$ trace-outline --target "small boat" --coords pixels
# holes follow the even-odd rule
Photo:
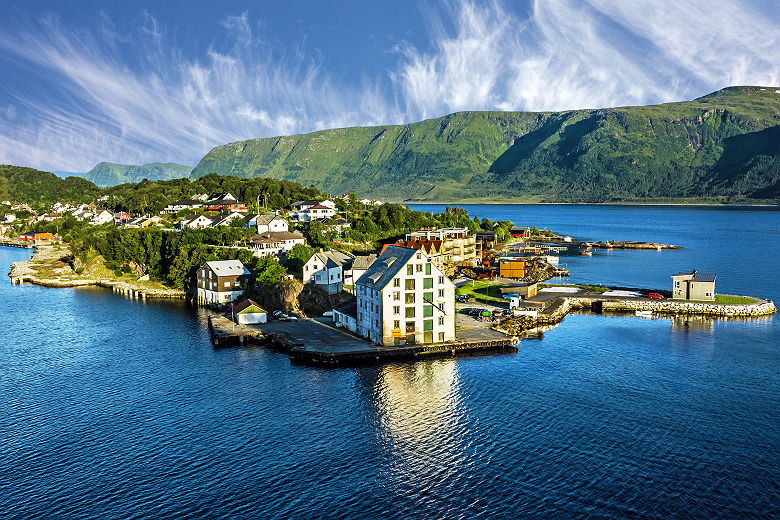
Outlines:
[[[588,250],[582,250],[581,252],[580,250],[580,255],[588,256],[592,256],[592,252]]]
[[[648,318],[652,317],[652,311],[650,310],[636,310],[635,312],[635,316]]]

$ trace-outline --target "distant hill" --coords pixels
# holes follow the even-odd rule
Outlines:
[[[194,179],[212,173],[245,177],[271,177],[295,181],[334,193],[352,192],[388,200],[574,202],[712,200],[731,202],[778,201],[780,191],[780,87],[730,87],[691,101],[648,106],[550,112],[463,112],[410,124],[325,130],[307,134],[246,140],[219,146],[210,151],[191,172]]]
[[[151,163],[143,165],[129,165],[105,162],[100,162],[89,172],[79,175],[101,187],[105,187],[128,183],[136,183],[146,179],[154,181],[159,180],[168,180],[190,176],[192,167],[171,163]]]
[[[94,201],[100,190],[95,184],[79,177],[73,177],[61,178],[52,173],[40,171],[32,168],[8,165],[0,165],[0,201],[23,202],[33,205],[38,204],[49,204],[59,201],[88,202]]]

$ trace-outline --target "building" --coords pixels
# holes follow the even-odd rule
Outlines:
[[[678,299],[694,300],[711,301],[715,301],[715,283],[716,275],[699,273],[695,270],[688,272],[683,272],[672,275],[673,285],[673,298]]]
[[[285,232],[289,231],[289,225],[286,219],[271,212],[263,214],[255,214],[247,216],[245,219],[246,228],[249,229],[256,228],[258,233],[273,232]]]
[[[118,212],[113,214],[113,219],[116,225],[117,224],[123,224],[128,222],[131,220],[129,215],[125,212]]]
[[[204,211],[217,211],[221,212],[232,211],[248,211],[246,204],[235,199],[231,193],[215,193],[210,196],[209,199],[202,203]]]
[[[357,300],[353,298],[333,309],[333,322],[335,326],[344,328],[354,333],[357,333]]]
[[[135,228],[145,228],[150,226],[153,224],[157,224],[161,221],[159,216],[143,216],[131,220],[126,223],[124,227]]]
[[[268,231],[254,236],[250,240],[250,245],[254,251],[254,255],[260,257],[289,251],[297,244],[305,244],[305,237],[299,233],[286,231],[276,232]]]
[[[435,240],[441,241],[440,253],[442,256],[442,265],[449,266],[453,268],[463,266],[472,267],[476,265],[477,256],[476,251],[476,240],[474,235],[469,232],[468,228],[444,228],[440,229],[421,230],[406,235],[406,241]]]
[[[166,206],[161,212],[168,213],[176,213],[182,210],[193,210],[203,208],[203,201],[199,200],[189,199],[191,200],[182,200],[174,202]]]
[[[335,206],[327,205],[323,203],[329,201],[324,201],[311,206],[304,206],[300,209],[296,210],[290,217],[301,222],[308,222],[323,219],[328,219],[336,215],[336,211]]]
[[[248,299],[234,305],[231,310],[234,321],[239,324],[246,324],[267,323],[267,312],[263,309],[255,302],[250,299]]]
[[[195,229],[201,229],[211,227],[212,222],[212,218],[201,214],[194,214],[183,217],[183,220],[177,223],[177,227],[182,230],[186,228]]]
[[[455,286],[430,260],[423,251],[389,245],[356,283],[358,334],[374,342],[384,345],[427,344],[455,340]]]
[[[486,252],[492,250],[496,244],[496,233],[491,231],[479,231],[474,233],[476,253],[479,258],[483,258],[485,253]]]
[[[343,291],[343,273],[344,267],[352,262],[353,256],[337,251],[326,251],[314,254],[304,265],[302,269],[302,278],[305,283],[312,283],[324,290],[329,294],[337,294]]]
[[[243,219],[243,216],[241,214],[234,212],[225,212],[211,218],[211,224],[207,227],[211,227],[224,226],[231,225],[235,219]]]
[[[449,276],[455,273],[455,266],[451,261],[450,255],[442,253],[442,241],[438,240],[418,239],[419,240],[398,241],[393,244],[383,245],[382,252],[391,245],[395,246],[421,250],[425,252],[428,258],[441,270]]]
[[[532,298],[537,295],[538,285],[535,281],[534,283],[521,283],[508,285],[500,288],[502,295],[516,296],[522,299]]]
[[[96,225],[100,225],[114,221],[114,215],[109,212],[104,210],[97,214],[92,217],[91,224]]]
[[[522,257],[502,257],[498,259],[499,271],[499,276],[507,278],[524,278],[527,272],[532,268],[535,263],[533,259]]]
[[[36,244],[48,244],[55,239],[53,233],[37,233],[31,231],[19,235],[19,240],[25,242]]]
[[[355,256],[351,264],[344,272],[344,283],[347,285],[354,285],[357,280],[361,277],[370,266],[377,258],[377,254],[372,254],[365,256]]]
[[[514,238],[531,238],[531,231],[529,227],[519,226],[515,226],[510,231],[510,235]]]
[[[197,296],[198,303],[205,304],[224,304],[235,300],[242,294],[244,278],[251,273],[240,260],[224,260],[207,262],[198,270],[196,278]]]

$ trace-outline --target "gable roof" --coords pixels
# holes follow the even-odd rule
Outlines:
[[[700,282],[714,282],[716,278],[716,274],[695,273],[693,277],[693,281]]]
[[[301,234],[293,232],[286,232],[282,231],[276,232],[272,231],[268,231],[254,236],[251,239],[252,242],[260,241],[261,239],[268,238],[272,238],[283,241],[289,240],[300,239],[304,239],[304,236]]]
[[[332,210],[332,208],[323,205],[319,203],[317,203],[317,204],[308,208],[307,211],[313,209],[323,209]]]
[[[205,265],[219,276],[226,276],[247,275],[251,273],[240,260],[223,260],[221,261],[211,261],[204,264]]]
[[[377,258],[377,254],[372,254],[365,256],[356,256],[353,261],[352,265],[352,269],[363,270],[367,270],[370,266]]]
[[[357,318],[357,298],[351,298],[351,299],[339,305],[333,309],[336,312],[350,316],[350,317]]]
[[[377,259],[356,282],[356,285],[360,285],[380,290],[386,286],[390,281],[417,252],[415,249],[406,248],[390,245],[382,253]]]
[[[268,225],[274,220],[280,217],[274,213],[266,213],[264,214],[260,214],[256,216],[255,220],[258,225]]]
[[[233,312],[237,313],[243,313],[245,310],[249,311],[260,312],[267,312],[258,304],[251,299],[247,299],[233,306]],[[251,309],[251,307],[255,307],[257,309]]]

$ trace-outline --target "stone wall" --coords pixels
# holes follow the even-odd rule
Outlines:
[[[773,302],[766,300],[759,300],[754,303],[746,304],[725,304],[703,303],[662,300],[605,300],[582,298],[571,298],[571,300],[591,300],[589,304],[581,301],[576,303],[583,306],[592,307],[595,302],[600,301],[601,311],[620,311],[633,312],[639,310],[668,314],[690,314],[729,317],[742,317],[770,315],[778,311]]]

